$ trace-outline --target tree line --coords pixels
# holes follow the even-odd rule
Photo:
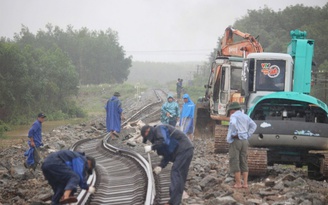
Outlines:
[[[77,94],[79,85],[107,83],[111,84],[124,82],[128,76],[132,61],[132,56],[127,57],[123,48],[118,41],[118,33],[110,29],[103,31],[92,31],[86,28],[82,28],[75,31],[71,25],[65,30],[47,23],[45,30],[40,30],[35,34],[31,33],[26,26],[22,26],[20,32],[15,34],[12,40],[1,36],[0,43],[0,123],[22,124],[41,111],[48,113],[55,113],[71,117],[75,117],[84,114],[69,98]]]
[[[287,46],[291,39],[289,31],[297,29],[307,32],[307,38],[315,41],[314,61],[317,65],[314,69],[320,69],[320,65],[327,61],[328,52],[327,48],[328,44],[327,38],[328,34],[328,3],[322,7],[310,7],[299,4],[287,7],[284,9],[276,12],[267,7],[257,10],[249,10],[247,15],[236,21],[233,26],[241,31],[249,33],[255,36],[259,35],[259,40],[265,52],[278,52],[286,53],[287,49]]]

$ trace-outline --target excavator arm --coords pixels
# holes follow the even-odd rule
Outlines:
[[[227,27],[223,38],[221,41],[221,52],[218,54],[221,56],[228,56],[245,57],[250,53],[255,53],[263,52],[263,49],[260,43],[251,35],[247,33],[244,33],[238,30],[231,27]],[[245,40],[234,42],[234,34],[241,37]]]

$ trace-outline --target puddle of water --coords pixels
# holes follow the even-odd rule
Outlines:
[[[43,123],[42,124],[42,132],[45,133],[49,132],[56,128],[57,127],[70,124],[78,124],[82,122],[83,122],[84,119],[79,118],[75,118],[75,119],[66,120],[56,121],[46,121]],[[12,127],[12,130],[4,133],[4,135],[9,137],[9,139],[27,137],[28,133],[29,130],[32,125],[32,124],[30,125],[24,125]]]

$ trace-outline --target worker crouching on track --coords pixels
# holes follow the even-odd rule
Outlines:
[[[52,197],[52,205],[67,203],[72,203],[77,202],[77,198],[73,196],[77,189],[77,184],[82,188],[80,189],[85,189],[92,193],[95,191],[94,187],[90,186],[86,183],[87,181],[88,175],[91,175],[96,163],[94,158],[84,155],[84,153],[76,152],[68,150],[62,150],[57,152],[50,154],[44,161],[41,168],[45,177],[52,188],[54,193]]]
[[[147,153],[152,150],[156,150],[158,155],[162,155],[163,157],[160,164],[153,169],[154,173],[159,174],[163,168],[165,168],[170,160],[173,164],[171,171],[170,198],[170,201],[166,204],[173,205],[179,205],[181,201],[184,188],[193,154],[194,147],[192,143],[188,137],[181,131],[170,125],[158,125],[153,127],[148,125],[144,125],[141,130],[141,134],[143,138],[143,143],[146,143],[148,139],[152,144],[152,145],[145,146],[145,152]]]

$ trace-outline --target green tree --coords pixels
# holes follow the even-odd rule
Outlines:
[[[287,7],[284,9],[276,12],[267,7],[257,10],[249,10],[247,15],[236,21],[233,25],[235,28],[259,37],[260,42],[265,52],[279,52],[286,53],[287,46],[290,41],[290,36],[289,34],[291,30],[298,29],[307,31],[308,36],[307,37],[315,40],[315,54],[314,58],[318,66],[324,61],[328,53],[327,49],[325,49],[328,43],[326,40],[328,33],[328,3],[323,7],[310,7],[299,4]]]
[[[118,42],[118,33],[108,28],[107,32],[101,31],[90,31],[86,28],[82,28],[79,30],[74,30],[72,26],[68,26],[66,32],[65,32],[58,27],[52,28],[49,24],[47,27],[49,28],[47,33],[48,37],[53,35],[56,44],[68,55],[77,69],[79,76],[80,84],[90,84],[113,83],[121,83],[125,81],[129,74],[129,68],[131,67],[132,57],[125,57],[125,52]]]
[[[67,104],[68,97],[77,92],[78,80],[75,69],[67,55],[64,54],[60,48],[53,44],[43,47],[39,45],[36,38],[33,34],[29,33],[28,29],[23,28],[20,34],[15,36],[15,41],[8,41],[2,40],[0,46],[0,63],[1,75],[0,73],[1,85],[0,95],[1,99],[0,104],[1,119],[6,122],[10,121],[15,124],[23,123],[30,116],[34,116],[36,112],[42,111],[51,112],[61,110],[61,106]]]
[[[7,42],[1,39],[0,44],[0,115],[2,120],[8,119],[15,111],[17,106],[16,104],[19,100],[26,102],[28,101],[28,95],[24,94],[25,89],[27,84],[24,79],[28,77],[28,68],[25,63],[25,58],[19,48],[15,43]]]
[[[89,31],[86,27],[75,31],[71,25],[64,31],[57,26],[47,24],[45,30],[39,30],[36,35],[30,32],[28,28],[23,25],[19,33],[16,33],[13,40],[9,39],[1,38],[0,43],[0,115],[3,122],[22,123],[30,116],[34,116],[36,112],[42,111],[47,112],[61,112],[67,115],[76,116],[73,111],[76,106],[68,99],[77,93],[78,84],[121,83],[127,79],[131,65],[131,57],[125,57],[125,52],[123,48],[118,42],[118,33],[109,29],[106,31]]]

